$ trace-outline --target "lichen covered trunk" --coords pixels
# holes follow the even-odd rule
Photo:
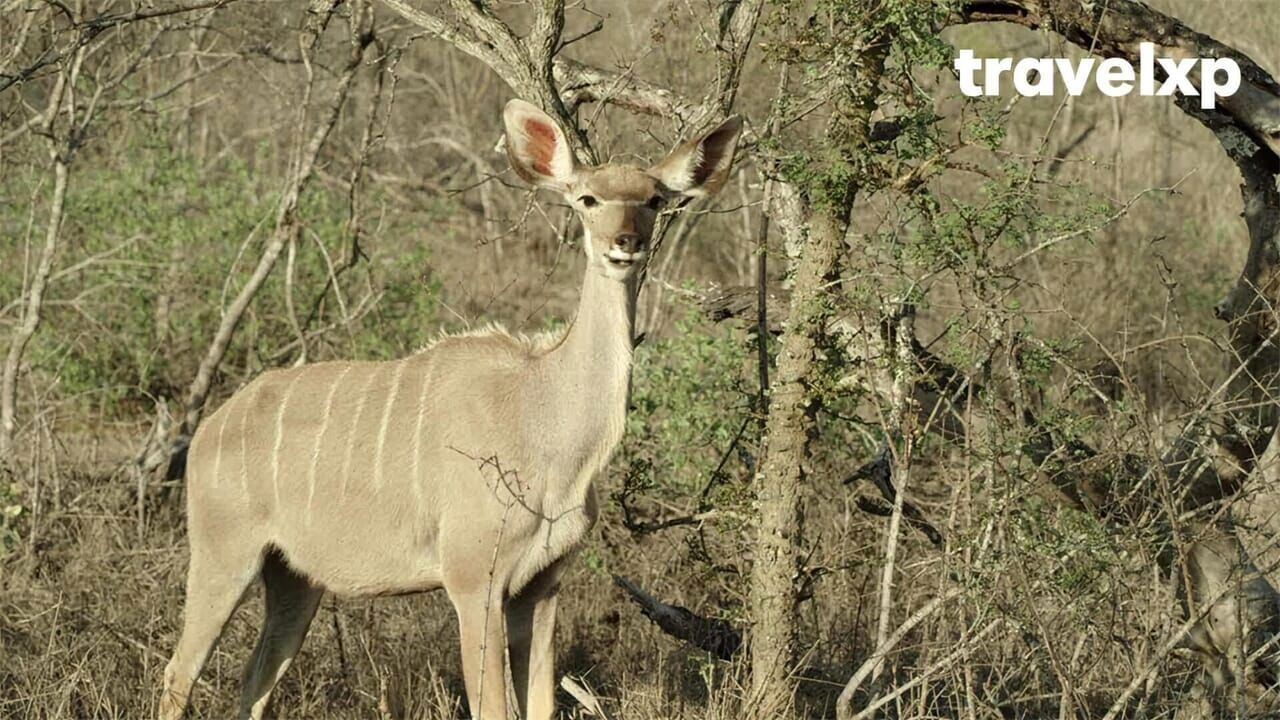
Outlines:
[[[783,336],[771,397],[767,431],[767,451],[756,484],[756,500],[760,515],[751,583],[753,686],[761,712],[777,712],[790,701],[792,664],[796,643],[795,621],[796,579],[800,572],[803,526],[801,491],[806,476],[810,445],[816,433],[814,415],[818,404],[808,385],[819,350],[819,338],[830,313],[825,287],[838,274],[842,240],[848,222],[824,213],[812,218],[808,241],[798,263],[789,324]]]
[[[815,414],[821,399],[811,390],[821,357],[824,334],[837,306],[845,240],[853,204],[860,188],[857,155],[865,149],[888,44],[877,41],[866,44],[869,49],[845,67],[831,98],[831,115],[823,142],[831,153],[816,163],[798,184],[800,202],[786,204],[802,217],[778,217],[780,226],[804,225],[807,236],[795,260],[788,323],[782,335],[766,425],[764,458],[754,484],[759,517],[755,553],[750,582],[752,687],[753,707],[758,717],[780,717],[794,698],[793,668],[797,652],[796,614],[804,548],[802,491],[807,476],[811,442],[816,435]]]

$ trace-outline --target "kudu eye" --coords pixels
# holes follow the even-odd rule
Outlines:
[[[595,207],[599,201],[594,196],[588,195],[583,195],[578,198],[578,200],[583,206],[588,208]]]
[[[660,195],[654,195],[647,201],[646,206],[650,209],[655,211],[660,209],[664,202],[664,198]]]

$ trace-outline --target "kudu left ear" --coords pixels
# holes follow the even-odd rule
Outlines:
[[[668,189],[692,197],[710,195],[719,191],[729,177],[737,144],[742,128],[742,119],[738,116],[732,116],[712,130],[698,138],[685,142],[672,151],[663,161],[648,171]]]
[[[530,103],[517,99],[507,102],[503,115],[506,137],[506,149],[511,166],[520,178],[537,186],[563,191],[571,182],[578,168],[564,131],[552,118]]]

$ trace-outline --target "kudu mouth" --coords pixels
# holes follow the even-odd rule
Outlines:
[[[609,266],[621,269],[628,268],[644,259],[646,253],[642,249],[634,252],[628,252],[617,248],[613,248],[604,254],[604,258]]]

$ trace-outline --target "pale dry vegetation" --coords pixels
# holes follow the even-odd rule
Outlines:
[[[495,321],[525,333],[570,320],[583,261],[567,207],[526,189],[497,150],[503,103],[515,93],[488,67],[377,3],[201,2],[169,15],[163,3],[0,1],[0,348],[21,338],[34,283],[47,281],[41,316],[16,373],[16,422],[0,473],[0,717],[133,719],[154,713],[162,668],[179,632],[186,554],[180,472],[166,472],[171,442],[220,402],[264,369],[307,360],[402,357],[439,335]],[[1184,508],[1169,477],[1133,479],[1134,463],[1157,465],[1186,425],[1203,423],[1238,363],[1216,307],[1236,281],[1250,246],[1236,168],[1209,131],[1164,98],[1086,96],[973,102],[960,96],[949,71],[919,64],[912,89],[886,71],[886,100],[871,119],[921,115],[927,97],[938,119],[877,150],[894,176],[931,162],[918,181],[879,177],[856,200],[844,252],[845,296],[827,319],[855,330],[817,353],[811,386],[822,398],[804,477],[796,717],[832,717],[852,674],[859,718],[1195,718],[1201,663],[1170,646],[1187,618],[1175,556],[1230,517],[1263,576],[1280,579],[1280,505],[1271,455],[1208,510]],[[666,602],[749,628],[762,434],[754,304],[760,219],[795,142],[753,144],[718,198],[691,204],[668,231],[641,293],[632,410],[623,447],[600,482],[603,517],[563,584],[558,632],[560,671],[583,680],[618,720],[728,720],[753,709],[748,650],[726,660],[661,633],[611,580],[620,574]],[[454,718],[464,713],[455,616],[439,594],[369,601],[326,599],[275,704],[286,718]],[[700,99],[717,81],[714,46],[723,2],[569,2],[562,55]],[[1156,0],[1149,4],[1280,72],[1280,6],[1264,0]],[[601,158],[636,150],[652,161],[693,130],[674,118],[588,101],[575,114]],[[757,140],[772,132],[788,3],[766,3],[735,104]],[[231,622],[194,695],[196,717],[229,717],[262,611],[256,592]],[[945,29],[943,41],[990,55],[1084,57],[1059,35],[1007,25],[971,24]],[[780,331],[796,276],[786,216],[773,209],[766,282],[773,330]],[[937,412],[912,393],[937,381],[906,340],[912,334],[948,369],[973,381]],[[221,325],[273,243],[280,253],[220,355],[210,355]],[[845,482],[878,457],[905,503],[883,499],[869,481]],[[1124,498],[1114,513],[1064,499],[1053,483],[1059,483]],[[1267,704],[1231,688],[1218,711],[1265,716]],[[490,2],[515,28],[527,27],[535,7]],[[706,311],[729,288],[745,292],[732,319]],[[581,705],[562,694],[562,716],[583,717]],[[826,111],[797,118],[797,127],[821,127]],[[39,269],[51,234],[47,278]]]

